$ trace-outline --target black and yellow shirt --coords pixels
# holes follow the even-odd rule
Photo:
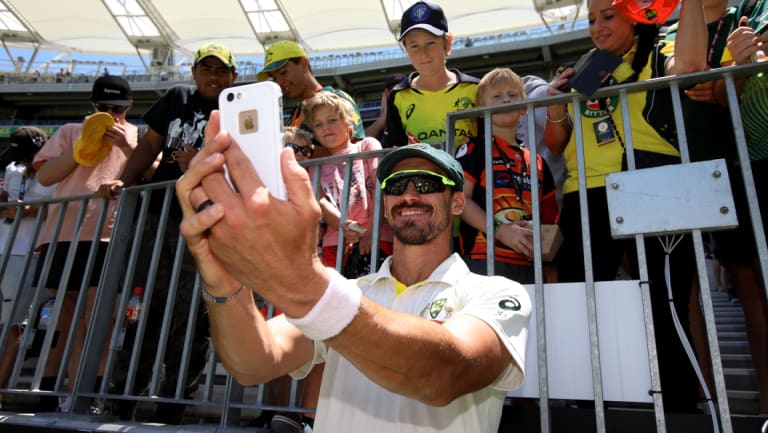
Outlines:
[[[478,79],[453,69],[458,79],[456,84],[438,91],[417,90],[410,85],[418,74],[414,72],[405,81],[398,84],[393,90],[388,100],[386,125],[382,145],[386,147],[396,147],[418,142],[429,143],[444,143],[446,139],[446,118],[447,113],[476,107],[475,97]],[[463,119],[455,122],[455,134],[457,146],[478,135],[477,119]]]
[[[618,95],[600,99],[592,99],[580,102],[578,108],[581,112],[581,117],[586,168],[586,180],[587,188],[603,187],[605,183],[605,175],[621,171],[624,151],[623,142],[625,135],[622,112]],[[671,110],[671,99],[668,88],[629,93],[631,131],[634,145],[637,168],[643,168],[661,165],[673,160],[679,161],[679,152],[674,137],[676,131]],[[567,169],[567,175],[564,185],[564,194],[578,191],[576,136],[572,133],[564,152]],[[650,53],[650,59],[639,75],[638,81],[664,76],[664,67],[669,58],[664,52],[663,43]],[[625,82],[633,73],[631,65],[637,48],[636,44],[630,51],[623,56],[623,61],[612,73],[603,86],[608,86]],[[573,105],[568,104],[570,118],[574,118]]]

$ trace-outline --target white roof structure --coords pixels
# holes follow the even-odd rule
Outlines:
[[[282,39],[297,40],[311,53],[335,52],[397,46],[396,36],[402,11],[416,1],[411,0],[85,0],[0,0],[0,38],[8,56],[12,57],[9,48],[20,47],[66,53],[136,54],[143,57],[171,49],[177,57],[189,57],[199,45],[212,40],[228,46],[238,56],[261,55],[270,43]],[[583,0],[437,0],[446,13],[451,33],[458,37],[497,33],[542,26],[545,20],[573,21]]]

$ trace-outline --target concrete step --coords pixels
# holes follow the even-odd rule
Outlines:
[[[747,342],[747,336],[746,332],[732,331],[723,331],[717,333],[718,339],[720,341],[728,341],[735,342],[742,341]]]
[[[716,328],[718,332],[746,332],[746,326],[742,323],[731,323],[729,324],[716,324]]]
[[[715,310],[715,315],[716,319],[715,322],[716,326],[724,325],[743,324],[744,322],[744,318],[743,314],[727,313],[729,314],[721,314]]]
[[[724,341],[720,340],[720,349],[721,353],[734,354],[751,354],[749,344],[747,341]]]
[[[753,366],[751,354],[725,353],[721,353],[721,360],[724,368],[753,368]]]
[[[755,368],[724,368],[724,374],[727,390],[758,391],[758,386]]]
[[[755,414],[759,413],[759,394],[757,391],[745,390],[733,390],[727,389],[730,412],[733,414]]]
[[[743,308],[740,302],[731,302],[727,294],[722,292],[712,292],[712,296],[715,321],[720,348],[730,412],[734,414],[757,414],[759,409],[759,396],[756,375],[752,361],[751,352],[746,332]]]

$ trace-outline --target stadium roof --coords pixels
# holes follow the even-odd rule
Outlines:
[[[154,56],[159,52],[175,52],[176,61],[183,57],[189,58],[196,48],[206,42],[217,41],[227,46],[239,56],[260,56],[271,42],[281,39],[297,40],[311,53],[363,50],[395,46],[401,13],[415,0],[112,0],[0,0],[0,37],[8,57],[13,59],[11,48],[25,48],[66,53],[135,54],[141,57]],[[462,0],[437,0],[446,12],[451,32],[458,37],[497,33],[542,26],[547,22],[573,20],[583,0],[485,0],[478,2]]]

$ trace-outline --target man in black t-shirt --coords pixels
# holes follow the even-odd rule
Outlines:
[[[237,76],[235,59],[228,48],[216,43],[209,43],[196,50],[192,70],[195,86],[177,85],[169,89],[144,113],[143,118],[149,127],[129,161],[120,179],[103,183],[99,191],[100,196],[113,199],[120,189],[146,181],[152,183],[176,180],[185,172],[191,159],[203,145],[205,128],[211,111],[218,108],[218,97],[221,91],[232,86]],[[166,374],[158,392],[159,396],[174,397],[184,347],[190,307],[195,297],[194,284],[197,271],[189,252],[185,249],[174,297],[174,306],[170,325],[162,321],[169,290],[173,285],[171,278],[176,254],[181,214],[173,189],[161,251],[154,251],[155,236],[159,231],[166,189],[155,189],[151,194],[149,213],[143,232],[141,248],[136,269],[143,273],[150,268],[151,260],[158,261],[153,290],[144,296],[151,297],[141,354],[134,390],[137,395],[146,388],[150,381],[162,326],[170,326],[164,359]],[[198,386],[198,381],[207,360],[209,330],[205,309],[201,307],[197,311],[189,363],[183,397],[188,399]],[[185,405],[160,403],[151,421],[169,424],[180,424]],[[118,414],[123,418],[132,418],[136,402],[119,402]],[[137,274],[134,278],[135,285],[142,286],[149,282],[149,276]],[[154,164],[158,164],[150,179],[142,179],[142,174]],[[126,348],[123,360],[129,355],[130,348]]]

